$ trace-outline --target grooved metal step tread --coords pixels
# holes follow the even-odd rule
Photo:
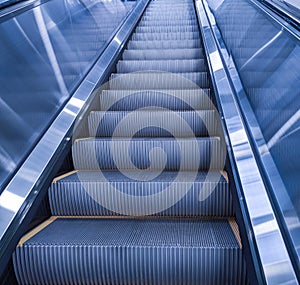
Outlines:
[[[180,60],[187,59],[200,59],[204,58],[203,48],[192,48],[190,49],[160,49],[132,50],[124,50],[122,57],[125,60],[165,60],[170,59],[174,60],[176,59]]]
[[[116,89],[121,90],[128,89],[132,90],[137,89],[190,89],[209,88],[210,84],[208,72],[201,72],[179,73],[153,72],[138,72],[136,73],[123,74],[121,73],[113,74],[110,76],[109,83],[110,89]]]
[[[199,89],[168,89],[146,90],[105,90],[101,92],[99,96],[100,104],[100,110],[121,111],[127,110],[130,111],[141,108],[145,108],[149,107],[153,109],[156,108],[165,108],[171,110],[205,110],[214,108],[211,99],[211,89]]]
[[[150,70],[154,70],[170,72],[178,73],[182,72],[202,72],[207,71],[207,67],[204,59],[183,59],[179,60],[120,60],[117,65],[117,73],[126,73],[140,71],[144,72]]]
[[[155,32],[149,33],[144,33],[136,32],[132,35],[131,39],[133,40],[140,41],[162,40],[160,41],[169,40],[183,40],[198,39],[199,41],[199,32],[195,31],[197,32],[186,32],[182,33],[178,32],[159,32],[153,33]]]
[[[149,137],[172,137],[209,136],[213,136],[217,135],[217,118],[214,110],[188,111],[178,111],[176,112],[168,110],[154,110],[144,109],[146,110],[130,111],[94,111],[89,114],[88,118],[89,134],[93,137]]]
[[[193,25],[197,26],[198,24],[197,20],[196,19],[188,20],[181,20],[179,23],[178,20],[173,18],[174,19],[162,19],[160,20],[156,19],[150,20],[152,19],[141,19],[139,26],[161,26],[163,25],[168,26],[181,24],[182,25]]]
[[[149,6],[147,10],[145,11],[143,15],[152,16],[154,16],[158,14],[159,13],[161,13],[169,15],[174,15],[174,11],[183,14],[188,17],[191,15],[195,15],[195,12],[192,6],[188,7],[184,5],[175,5],[175,4],[171,6],[169,5],[161,5],[158,7],[153,6]],[[171,10],[169,9],[172,8]]]
[[[178,5],[178,7],[175,3],[174,6],[166,5],[161,5],[158,7],[153,6],[149,6],[147,10],[145,11],[143,15],[151,16],[155,16],[159,14],[163,14],[172,15],[174,16],[174,11],[176,12],[180,12],[180,15],[185,15],[188,19],[190,15],[194,16],[195,14],[195,12],[192,6]],[[169,8],[172,7],[172,9]]]
[[[175,17],[179,19],[174,20],[174,15],[161,15],[156,17],[150,16],[144,16],[141,20],[141,22],[145,22],[150,24],[157,21],[162,23],[162,24],[167,22],[168,23],[176,23],[176,24],[188,21],[189,22],[196,22],[197,20],[195,16],[193,17],[192,17],[185,15],[179,16],[178,14],[177,17]]]
[[[170,16],[173,14],[174,17],[174,13],[177,13],[185,16],[186,19],[190,19],[190,16],[194,16],[195,14],[195,12],[192,7],[180,6],[173,6],[167,5],[163,5],[159,7],[155,7],[153,6],[148,8],[143,15],[151,17],[152,16],[157,16],[157,14],[165,14],[169,16]]]
[[[126,170],[122,172],[116,171],[93,172],[89,171],[82,171],[72,172],[55,179],[48,192],[52,215],[69,216],[110,216],[123,214],[134,216],[144,215],[165,216],[179,216],[183,217],[200,216],[218,216],[222,217],[233,216],[233,207],[227,180],[227,174],[219,171],[201,172],[172,172],[166,171],[162,172],[148,171],[134,171]],[[123,199],[120,199],[120,195],[123,195]]]
[[[147,26],[140,27],[138,26],[135,31],[139,33],[150,33],[155,32],[153,33],[162,32],[194,32],[194,31],[198,32],[198,36],[200,36],[198,27],[193,25],[194,26],[185,25],[187,26],[177,25],[173,25],[171,26],[153,26],[145,27]]]
[[[19,282],[23,284],[61,284],[66,283],[99,284],[172,284],[186,282],[190,284],[240,284],[242,269],[241,263],[242,255],[236,223],[233,219],[204,219],[140,218],[136,219],[116,218],[59,218],[53,217],[21,240],[13,256],[13,262],[18,265],[16,271]]]
[[[137,169],[168,170],[172,171],[179,170],[204,170],[213,169],[222,170],[224,166],[225,156],[225,150],[219,137],[173,138],[134,138],[86,138],[75,140],[72,147],[72,154],[75,169],[79,170],[132,169]]]
[[[197,19],[195,13],[185,12],[181,13],[181,12],[176,15],[176,19],[174,19],[174,14],[173,15],[169,13],[154,13],[151,15],[146,15],[148,14],[143,15],[142,20],[148,21],[159,20],[163,21],[166,20],[170,20],[174,21],[175,20],[177,23],[183,21],[190,20],[195,20]]]
[[[162,41],[158,40],[141,41],[133,40],[129,41],[128,46],[127,44],[127,49],[172,49],[172,48],[176,49],[183,48],[183,49],[190,48],[199,48],[203,47],[199,39],[191,39],[189,40],[184,40],[186,41],[178,40],[166,40]]]

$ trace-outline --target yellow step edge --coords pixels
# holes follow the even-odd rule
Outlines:
[[[95,137],[86,137],[82,138],[78,138],[74,140],[74,143],[78,143],[77,142],[86,140],[91,139],[95,139]]]
[[[69,176],[78,172],[78,170],[73,170],[73,171],[65,173],[65,174],[59,176],[54,178],[52,182],[52,183],[56,183],[60,180],[64,178]]]
[[[47,220],[36,227],[21,238],[17,246],[20,247],[22,247],[24,243],[34,236],[49,225],[58,218],[56,216],[52,216]]]
[[[229,180],[227,172],[223,170],[220,171],[221,174],[225,179],[228,184],[229,182]]]
[[[211,216],[149,216],[151,215],[145,216],[129,216],[123,215],[117,216],[119,215],[103,216],[73,216],[69,215],[71,216],[52,216],[58,219],[169,219],[176,220],[185,219],[206,220],[228,220],[228,221],[232,219],[234,222],[234,217]]]
[[[238,226],[235,219],[233,218],[229,218],[228,221],[234,234],[239,245],[240,249],[242,249],[242,244],[240,235]]]
[[[186,218],[190,219],[195,218],[193,219],[198,219],[200,218],[198,217],[171,217],[151,216],[53,216],[32,230],[21,238],[17,246],[22,247],[24,243],[41,231],[51,224],[53,222],[58,219],[75,219],[73,218],[80,219],[148,219],[162,219],[167,218],[178,219],[178,220]],[[228,222],[232,230],[239,245],[240,249],[242,249],[242,244],[239,231],[238,226],[235,220],[235,218],[231,217],[232,218],[216,217],[202,217],[199,219],[203,220],[228,220]]]

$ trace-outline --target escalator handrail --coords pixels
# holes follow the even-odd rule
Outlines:
[[[275,3],[275,1],[271,0],[254,0],[257,1],[269,9],[270,9],[276,14],[280,17],[299,30],[300,30],[300,15],[298,16],[294,15],[293,12],[288,9],[288,7],[284,8],[283,6],[280,6],[281,1],[277,1],[280,3]]]
[[[238,190],[239,201],[246,227],[251,253],[254,260],[254,265],[257,279],[259,284],[278,284],[278,279],[287,281],[290,284],[298,284],[296,273],[289,256],[288,251],[269,197],[267,191],[266,187],[252,148],[245,123],[241,114],[241,110],[236,100],[234,92],[231,85],[231,81],[227,73],[215,32],[218,28],[214,16],[210,11],[206,0],[196,0],[196,4],[201,30],[209,65],[212,75],[213,82],[218,95],[216,99],[221,114],[226,137],[230,150],[229,157],[236,174],[234,177]],[[277,264],[281,264],[285,269],[278,273]],[[270,256],[269,247],[270,243],[275,249]]]
[[[300,275],[299,243],[299,222],[294,222],[300,220],[291,200],[290,196],[277,167],[270,152],[259,124],[250,103],[239,74],[233,60],[227,63],[228,67],[226,71],[229,77],[235,94],[235,98],[239,107],[243,111],[241,112],[252,148],[266,186],[280,228],[290,257],[296,273],[300,283]],[[291,36],[291,40],[294,36],[296,40],[300,40],[300,36],[299,32],[296,34],[287,27],[282,26],[282,22],[275,16],[266,11],[266,8],[258,4],[256,0],[248,0],[250,5],[255,4],[256,8],[262,11],[266,17],[270,17],[270,19],[280,24],[280,29],[285,29]],[[226,67],[226,60],[231,58],[218,28],[214,28],[214,32],[218,47],[222,56],[224,64]]]
[[[286,30],[297,39],[300,40],[300,24],[299,20],[292,18],[289,16],[283,11],[277,8],[273,5],[271,5],[265,0],[248,0],[251,4],[257,7],[261,10],[269,17],[274,21],[278,23],[280,26]]]
[[[67,103],[25,161],[0,195],[0,277],[22,233],[20,229],[23,224],[28,223],[30,210],[37,201],[39,196],[44,189],[48,176],[52,174],[54,165],[59,160],[62,153],[71,140],[72,130],[75,124],[86,109],[94,94],[95,89],[103,84],[124,46],[128,40],[150,0],[139,0],[129,15],[125,19],[113,38]]]

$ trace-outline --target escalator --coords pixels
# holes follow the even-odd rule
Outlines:
[[[19,284],[246,284],[247,282],[238,227],[234,217],[233,205],[227,175],[224,170],[225,156],[224,140],[217,112],[212,102],[212,89],[193,1],[181,1],[159,0],[150,2],[116,67],[116,73],[111,74],[108,84],[98,95],[98,108],[91,111],[87,119],[89,137],[76,138],[73,143],[72,154],[75,170],[58,177],[53,182],[48,192],[52,217],[24,236],[20,241],[13,256],[14,269]]]

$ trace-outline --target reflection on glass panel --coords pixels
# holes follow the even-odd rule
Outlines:
[[[23,0],[0,0],[0,9],[4,8],[15,3],[22,1]]]
[[[300,42],[280,26],[247,1],[237,0],[208,0],[209,4],[215,17],[228,50],[233,58],[239,73],[249,101],[257,120],[274,167],[266,163],[267,173],[274,182],[276,195],[279,199],[279,204],[282,209],[287,227],[292,233],[292,238],[296,247],[300,248],[299,232],[300,202],[300,189],[299,185],[300,161],[300,66]],[[267,153],[261,152],[263,162]],[[258,145],[262,145],[262,141],[257,141]]]
[[[131,9],[136,2],[124,2],[117,0],[106,1],[78,0],[53,0],[21,14],[0,24],[0,123],[1,127],[0,138],[0,191],[7,180],[37,141],[75,88],[105,47],[117,27]]]
[[[270,0],[268,1],[272,4],[274,4],[284,11],[286,11],[296,19],[299,21],[300,19],[300,1],[298,0]]]

